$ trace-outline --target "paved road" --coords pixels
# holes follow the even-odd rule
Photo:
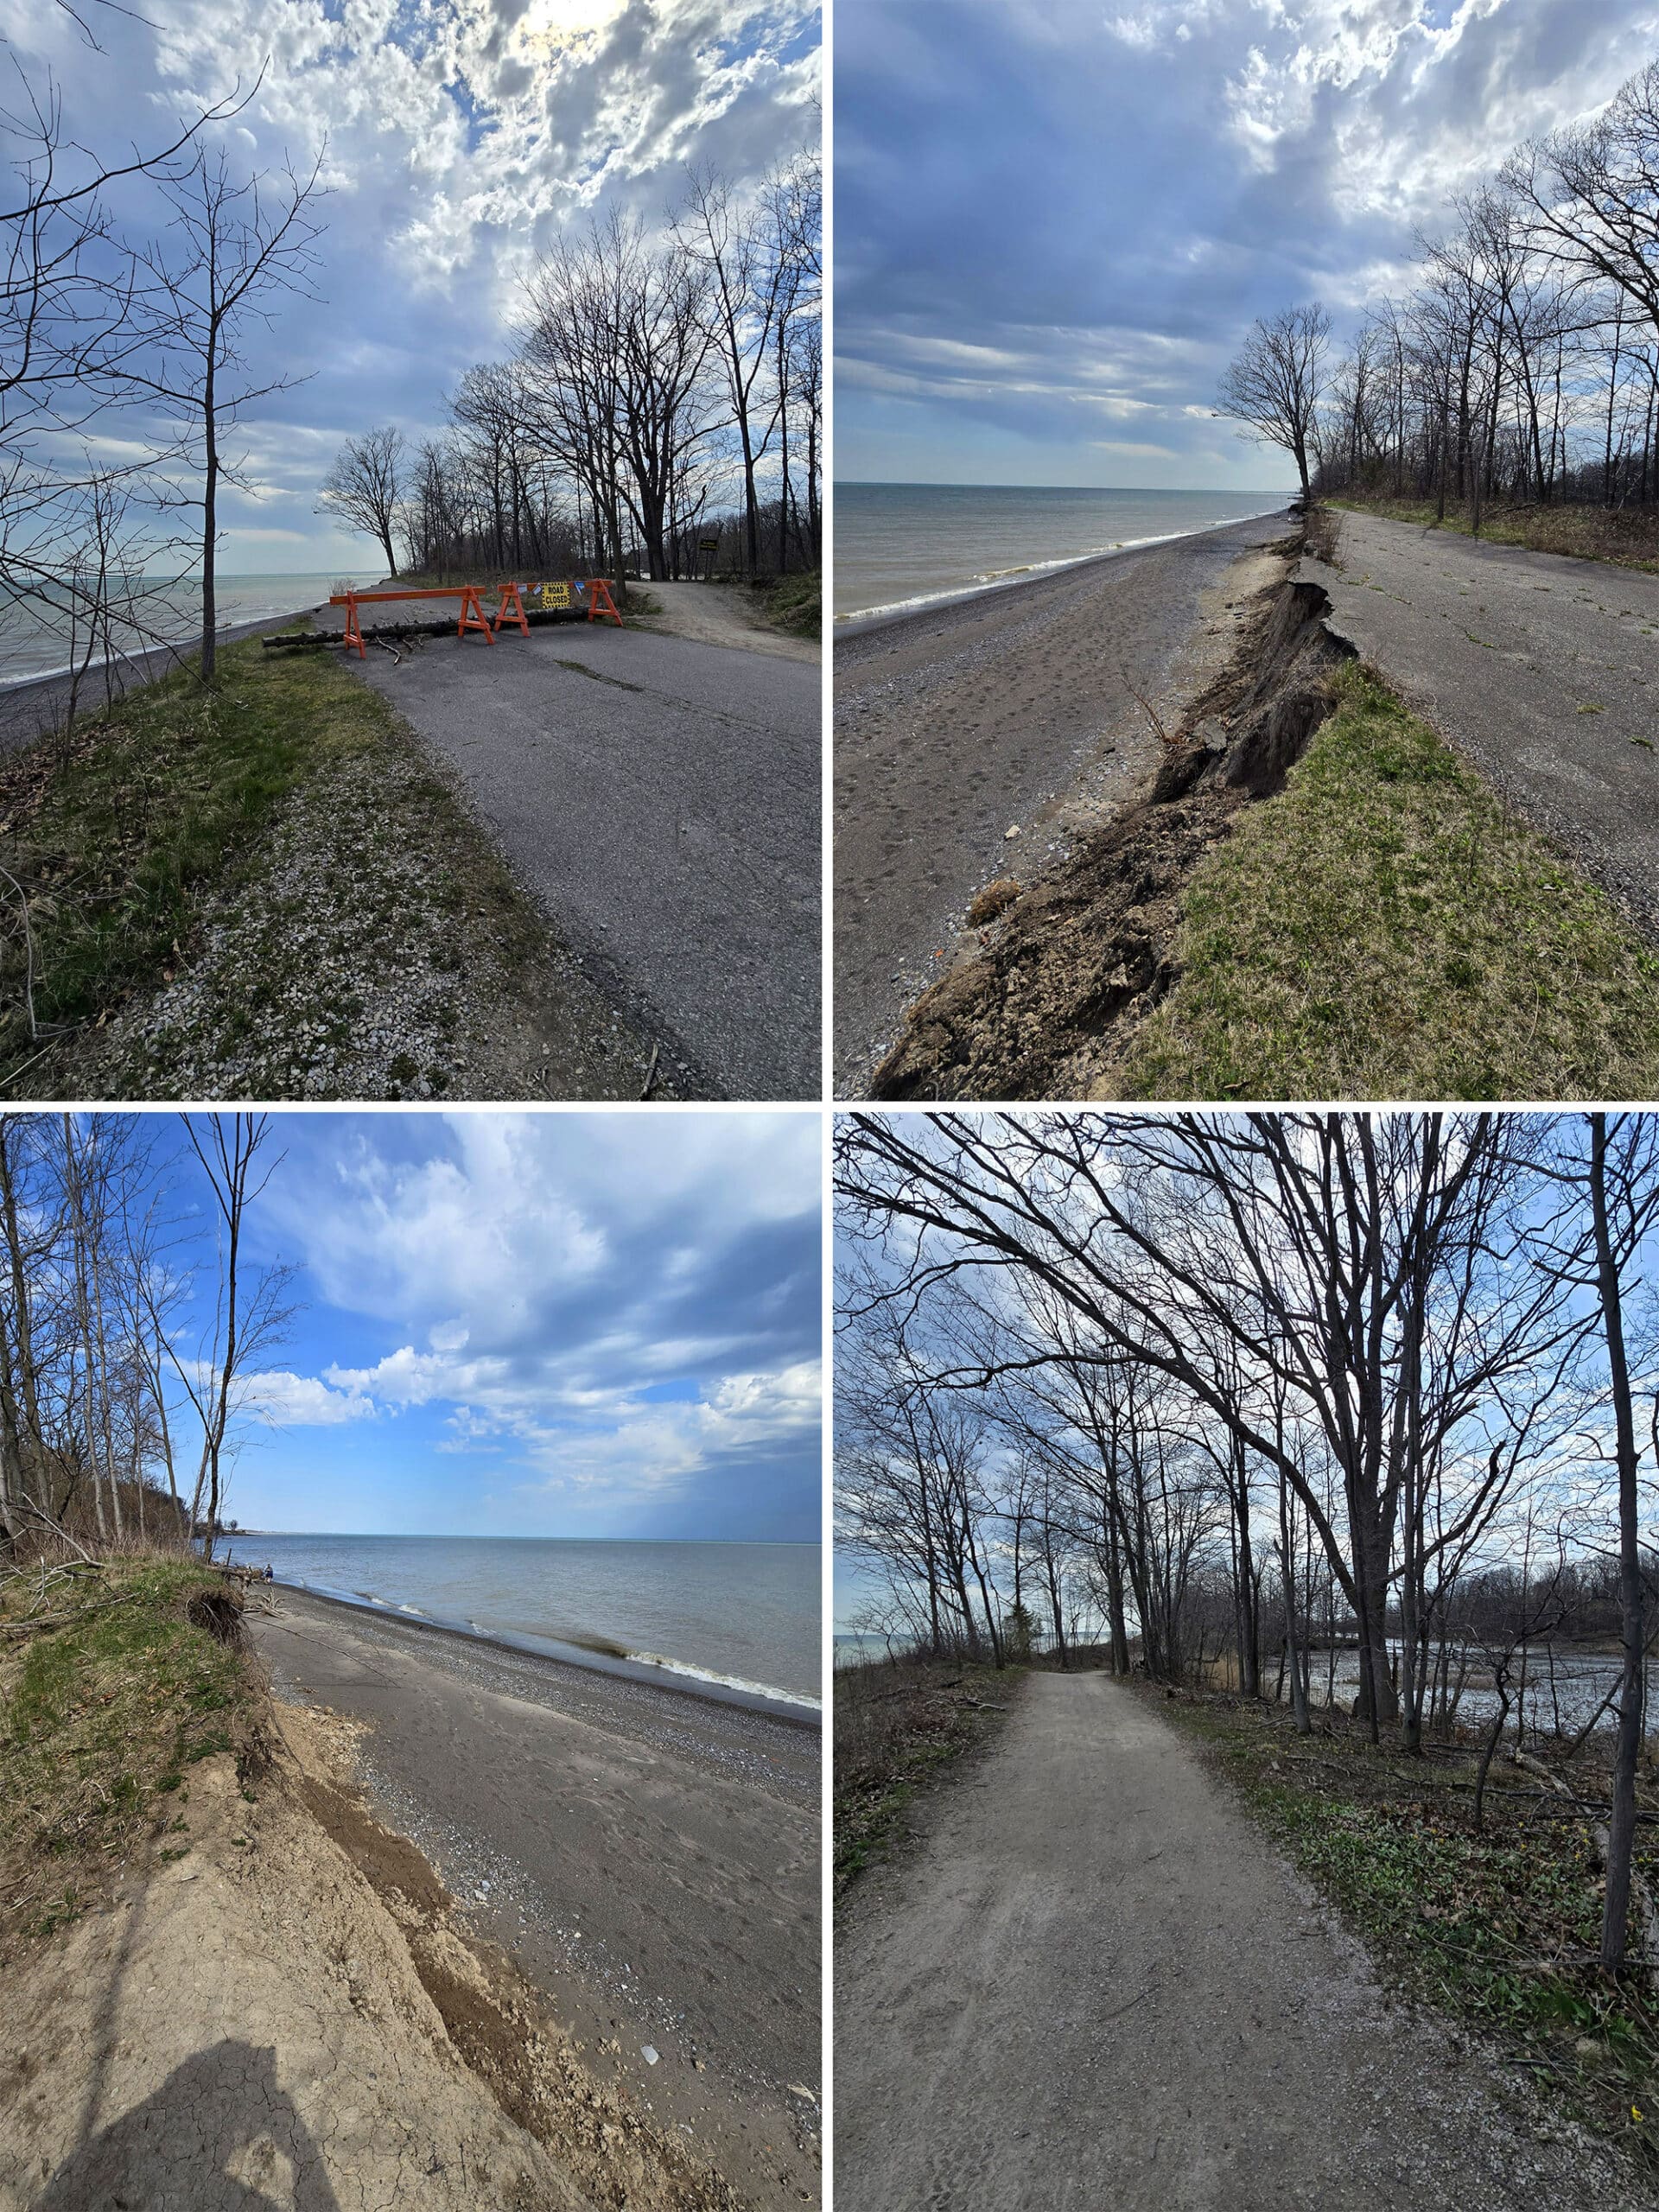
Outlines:
[[[1616,566],[1497,545],[1364,514],[1340,517],[1337,569],[1310,560],[1300,571],[1332,594],[1332,623],[1528,817],[1565,846],[1595,878],[1627,900],[1649,928],[1659,927],[1659,578]]]
[[[432,639],[397,664],[372,650],[362,671],[464,782],[481,817],[569,941],[666,1030],[701,1086],[723,1097],[803,1098],[820,1096],[820,676],[809,663],[585,623],[499,640]]]
[[[836,1957],[834,2171],[838,2212],[1605,2212],[1639,2203],[1581,2150],[1544,2141],[1508,2113],[1491,2071],[1433,2023],[1385,2005],[1361,1955],[1155,1713],[1105,1675],[1033,1675],[998,1745],[938,1801],[929,1835],[909,1861],[871,1876]]]
[[[1158,745],[1122,675],[1169,708],[1203,677],[1205,620],[1223,611],[1211,601],[1238,557],[1287,535],[1280,514],[1125,553],[1028,582],[837,636],[835,650],[835,1081],[838,1096],[860,1096],[911,1002],[940,972],[933,955],[951,946],[973,895],[995,876],[1011,872],[1026,881],[1067,836],[1067,809],[1122,804],[1155,760]]]

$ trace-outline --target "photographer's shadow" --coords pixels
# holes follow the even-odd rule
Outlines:
[[[315,2142],[293,2101],[276,2080],[275,2050],[226,2039],[185,2061],[148,2099],[84,2140],[35,2202],[35,2212],[340,2212]]]

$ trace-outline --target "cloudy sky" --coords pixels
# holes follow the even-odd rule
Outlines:
[[[1294,470],[1207,416],[1220,371],[1255,315],[1319,296],[1342,324],[1406,275],[1416,230],[1434,231],[1449,196],[1488,175],[1516,142],[1587,114],[1659,48],[1659,7],[1651,0],[930,0],[902,9],[875,0],[838,0],[835,18],[836,473],[838,480],[1288,489]]]
[[[814,0],[138,0],[127,10],[75,0],[101,51],[91,48],[68,13],[41,0],[0,0],[0,71],[10,78],[4,109],[19,106],[16,72],[60,88],[68,134],[102,155],[168,143],[173,119],[265,77],[255,105],[218,135],[236,161],[255,169],[308,165],[327,140],[327,200],[318,302],[285,309],[268,343],[282,367],[312,381],[256,410],[245,441],[259,497],[230,499],[221,563],[226,573],[379,571],[372,550],[313,513],[316,486],[343,437],[383,421],[416,433],[436,426],[440,396],[474,363],[499,355],[517,281],[562,224],[617,205],[656,221],[680,190],[688,162],[710,162],[736,179],[754,179],[816,130],[819,34]],[[130,191],[116,203],[128,227],[145,235],[157,211]]]
[[[817,1541],[820,1529],[819,1117],[683,1109],[671,1116],[639,1114],[291,1115],[277,1117],[275,1146],[283,1159],[252,1219],[253,1259],[296,1262],[301,1310],[289,1340],[258,1367],[262,1420],[246,1419],[226,1511],[247,1527],[308,1531]],[[206,1186],[170,1116],[157,1135],[175,1152],[174,1189],[208,1237]]]

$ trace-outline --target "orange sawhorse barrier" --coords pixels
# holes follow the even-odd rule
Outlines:
[[[613,602],[606,579],[590,579],[588,620],[590,623],[602,614],[615,622],[618,626],[625,626],[621,617]]]
[[[456,635],[459,641],[469,632],[481,632],[492,645],[503,625],[516,625],[527,638],[530,634],[523,596],[525,588],[514,582],[497,587],[499,600],[493,626],[482,609],[481,591],[488,587],[469,586],[345,594],[330,597],[329,605],[346,607],[342,642],[346,648],[355,647],[360,658],[366,658],[358,610],[361,605],[455,597],[461,602]],[[575,583],[575,591],[587,600],[588,621],[602,615],[625,627],[605,579],[596,578]],[[541,594],[546,606],[545,586],[531,586],[532,595]],[[565,584],[563,605],[569,606],[569,586]]]

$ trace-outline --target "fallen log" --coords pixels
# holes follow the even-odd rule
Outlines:
[[[365,643],[456,634],[456,618],[447,617],[426,621],[404,620],[361,627],[361,635]],[[344,645],[344,632],[315,631],[312,632],[265,633],[260,641],[265,651],[315,651]],[[547,611],[526,609],[525,619],[530,627],[550,626],[569,623],[586,623],[588,618],[582,609]]]

